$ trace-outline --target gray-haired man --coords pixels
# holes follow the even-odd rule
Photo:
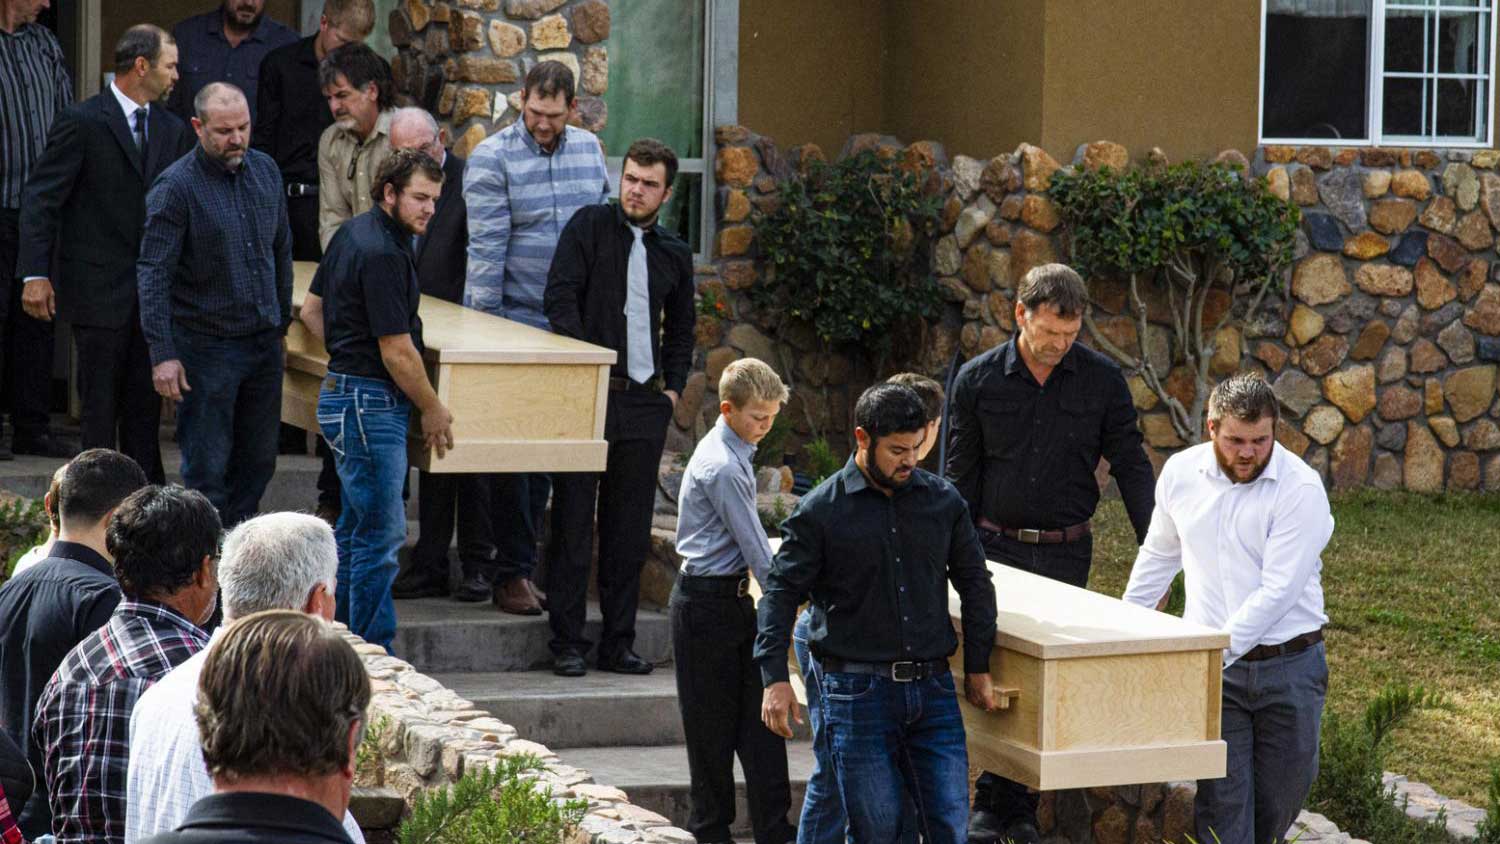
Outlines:
[[[271,513],[243,522],[226,537],[218,570],[226,623],[215,632],[210,645],[222,638],[230,623],[257,612],[274,609],[298,610],[328,620],[334,616],[337,549],[331,527],[315,516],[296,513]],[[197,687],[207,654],[207,648],[167,674],[138,700],[131,717],[131,749],[128,773],[125,841],[129,844],[156,833],[172,830],[186,817],[194,802],[214,791],[206,769],[193,710]],[[353,843],[363,844],[363,837],[353,817],[346,814],[343,825]]]

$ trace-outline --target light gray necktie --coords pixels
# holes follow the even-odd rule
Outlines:
[[[634,240],[628,260],[627,279],[628,288],[625,309],[627,337],[627,369],[629,377],[635,382],[645,384],[653,377],[655,369],[650,339],[650,306],[647,262],[642,229],[631,225]]]

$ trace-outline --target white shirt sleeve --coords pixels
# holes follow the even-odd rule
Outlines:
[[[1168,488],[1170,473],[1165,471],[1157,482],[1153,514],[1145,541],[1140,547],[1122,601],[1154,609],[1178,572],[1182,569],[1181,537],[1170,513]]]
[[[1326,493],[1319,484],[1303,483],[1277,499],[1261,565],[1260,586],[1243,601],[1225,624],[1232,640],[1225,661],[1232,662],[1256,646],[1274,624],[1282,619],[1304,593],[1308,582],[1321,565],[1321,554],[1332,535],[1334,523]]]

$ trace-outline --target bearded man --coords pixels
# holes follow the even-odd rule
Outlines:
[[[167,102],[168,109],[187,122],[193,115],[195,98],[203,88],[214,82],[229,83],[241,89],[247,98],[251,119],[255,120],[260,65],[269,52],[299,40],[294,30],[265,15],[265,0],[223,0],[219,8],[181,20],[171,31],[179,49],[180,82],[173,90]]]
[[[1320,725],[1328,678],[1322,627],[1327,621],[1321,584],[1321,554],[1335,527],[1320,474],[1274,441],[1280,406],[1272,389],[1258,373],[1240,373],[1216,385],[1208,401],[1209,441],[1178,452],[1166,462],[1155,490],[1156,504],[1148,534],[1139,552],[1123,600],[1154,608],[1179,570],[1184,571],[1186,591],[1185,619],[1228,632],[1231,644],[1223,654],[1222,735],[1228,746],[1227,777],[1198,782],[1194,821],[1200,841],[1210,835],[1224,844],[1279,844],[1300,811],[1317,772]]]

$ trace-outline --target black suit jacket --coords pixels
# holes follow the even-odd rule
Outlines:
[[[466,206],[462,193],[465,162],[449,151],[443,163],[444,181],[434,214],[428,224],[427,233],[418,240],[415,261],[421,292],[455,303],[462,303],[466,277],[468,235]]]
[[[187,125],[160,104],[152,105],[147,123],[148,153],[144,169],[124,114],[112,90],[107,90],[60,113],[50,130],[45,151],[27,180],[21,214],[17,277],[42,276],[53,279],[59,316],[73,324],[111,328],[123,327],[136,311],[136,268],[145,219],[145,196],[156,176],[193,147],[196,138]],[[55,278],[51,269],[53,249],[60,246],[59,272]]]

